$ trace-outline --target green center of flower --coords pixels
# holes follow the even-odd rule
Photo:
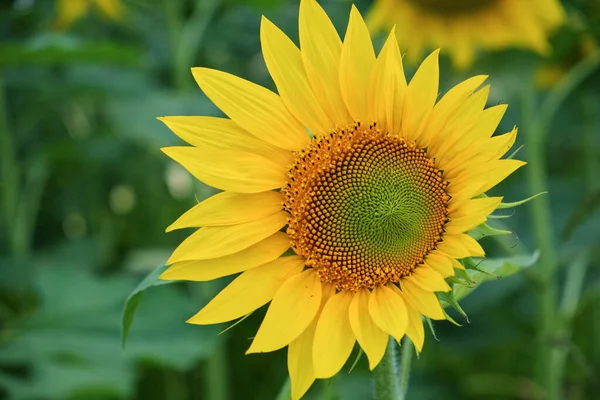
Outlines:
[[[307,259],[307,264],[316,269],[323,281],[334,283],[338,289],[355,290],[365,287],[370,288],[398,280],[412,271],[436,245],[441,238],[447,217],[446,203],[449,199],[441,172],[437,170],[425,151],[400,138],[391,136],[372,127],[365,128],[357,124],[350,129],[340,131],[315,139],[307,150],[297,155],[296,163],[290,172],[288,184],[284,189],[284,207],[291,215],[288,231],[294,250]]]
[[[425,11],[440,14],[466,14],[477,11],[498,2],[500,0],[409,0],[409,2],[414,4]]]

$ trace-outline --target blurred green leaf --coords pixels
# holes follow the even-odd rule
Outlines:
[[[472,269],[467,270],[466,273],[478,284],[474,287],[469,287],[458,284],[453,284],[453,293],[455,300],[459,300],[470,294],[484,283],[496,279],[510,276],[525,268],[529,267],[535,263],[539,257],[539,250],[531,254],[522,255],[506,258],[490,258],[484,259],[477,264],[478,260],[473,260],[479,269],[486,271],[484,272]]]
[[[571,214],[562,233],[563,239],[570,239],[574,231],[593,214],[600,205],[600,187],[582,199],[580,203]]]
[[[217,328],[192,326],[184,323],[200,306],[182,292],[167,286],[155,289],[152,296],[138,306],[135,329],[131,329],[127,351],[123,352],[120,345],[123,301],[131,291],[133,280],[121,274],[108,277],[100,277],[77,264],[94,253],[81,254],[78,250],[53,253],[33,262],[38,267],[34,271],[34,284],[39,294],[39,305],[37,310],[8,326],[0,337],[0,366],[27,366],[32,375],[13,379],[3,376],[0,380],[13,398],[65,399],[81,393],[110,393],[112,397],[127,398],[134,388],[135,365],[140,361],[184,370],[189,368],[201,358],[211,353],[217,336]],[[149,278],[135,289],[140,293],[143,288],[152,286],[153,280]]]
[[[175,281],[160,280],[159,276],[168,268],[164,265],[159,265],[138,285],[128,297],[125,303],[122,319],[122,324],[121,343],[123,348],[125,348],[126,343],[132,323],[145,290],[152,287],[171,283]]]
[[[138,66],[141,62],[141,53],[137,48],[114,41],[90,42],[74,37],[57,34],[44,34],[36,36],[27,42],[8,42],[0,43],[0,67],[27,65],[64,65],[81,62],[92,63],[112,63],[121,65]]]

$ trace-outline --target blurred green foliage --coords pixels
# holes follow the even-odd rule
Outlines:
[[[0,399],[274,399],[286,381],[285,352],[247,356],[243,355],[265,312],[260,309],[241,324],[218,336],[223,327],[190,326],[184,322],[229,280],[200,284],[179,283],[150,288],[139,303],[125,349],[121,348],[121,319],[126,298],[189,232],[164,233],[164,228],[197,201],[216,193],[164,157],[158,148],[180,142],[155,117],[163,115],[220,115],[218,111],[195,85],[188,68],[198,65],[221,69],[273,88],[260,53],[259,32],[260,14],[265,14],[296,41],[297,37],[297,1],[285,0],[126,0],[123,20],[111,21],[92,11],[65,30],[55,31],[56,3],[49,0],[12,0],[0,5]],[[471,321],[459,328],[449,323],[435,323],[437,340],[429,333],[421,357],[414,363],[409,399],[544,399],[545,388],[536,383],[536,346],[559,348],[565,364],[559,382],[565,399],[595,399],[600,389],[600,200],[600,73],[592,73],[560,106],[543,147],[549,175],[548,189],[552,215],[552,237],[559,267],[552,279],[558,284],[556,336],[540,338],[535,299],[540,288],[535,273],[528,272],[486,284],[460,303]],[[442,59],[443,91],[467,75],[489,73],[492,86],[491,104],[502,101],[511,105],[498,131],[524,124],[520,111],[523,93],[534,90],[534,75],[542,66],[559,65],[567,72],[583,57],[578,49],[583,38],[600,40],[600,1],[574,0],[565,3],[570,19],[554,38],[555,53],[546,60],[515,50],[481,56],[471,71],[461,74],[451,71],[448,60]],[[511,236],[485,237],[482,243],[493,257],[526,257],[537,249],[530,216],[532,205],[504,211],[509,218],[492,220],[491,226],[516,232]],[[371,396],[370,376],[364,358],[350,374],[343,372],[329,381],[317,382],[306,397],[314,399],[365,399]],[[511,202],[533,194],[522,169],[498,189]],[[350,8],[348,0],[322,2],[342,34]],[[522,134],[517,145],[526,145],[518,156],[528,160],[528,148]],[[537,89],[536,103],[554,88]],[[493,267],[511,268],[510,263],[487,262]],[[362,0],[357,5],[364,13],[371,3]],[[458,322],[467,322],[457,313],[451,314]]]

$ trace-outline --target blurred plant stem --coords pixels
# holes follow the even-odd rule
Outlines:
[[[20,256],[25,251],[16,234],[16,213],[18,204],[19,182],[19,169],[16,160],[16,150],[12,132],[9,125],[4,83],[0,76],[0,149],[1,175],[0,190],[2,202],[2,211],[4,230],[8,242],[9,254],[16,256]]]
[[[229,390],[227,366],[227,352],[224,338],[218,341],[211,355],[206,359],[205,371],[205,377],[206,387],[205,398],[213,400],[228,400],[230,397]]]
[[[398,368],[396,350],[397,345],[394,339],[390,336],[388,341],[388,345],[385,353],[382,359],[378,365],[373,371],[374,397],[377,400],[401,400],[403,398],[398,381]]]
[[[229,387],[230,383],[229,376],[227,358],[228,356],[226,342],[227,334],[222,334],[211,352],[201,367],[204,378],[204,398],[212,400],[228,400],[230,397]],[[190,283],[190,289],[200,304],[205,304],[207,299],[213,298],[219,290],[219,287],[215,284],[215,280],[201,285],[197,283]]]
[[[547,399],[552,400],[558,400],[560,396],[560,390],[556,391],[555,383],[550,382],[550,376],[554,375],[550,368],[554,347],[550,345],[555,327],[555,315],[557,288],[554,276],[557,265],[557,257],[553,235],[552,216],[550,206],[549,196],[541,196],[530,204],[530,209],[533,221],[533,227],[536,244],[541,253],[537,266],[538,296],[539,336],[537,342],[538,347],[537,356],[537,366],[538,382],[547,392]],[[548,190],[548,179],[546,168],[545,142],[541,124],[536,123],[535,104],[535,93],[532,88],[525,96],[523,100],[523,110],[522,120],[523,130],[528,146],[528,165],[526,169],[528,177],[529,187],[532,193],[539,193]]]
[[[538,340],[537,368],[538,382],[546,391],[546,399],[557,400],[562,398],[563,365],[558,365],[560,349],[554,345],[559,326],[556,322],[557,314],[557,285],[555,279],[555,274],[557,267],[557,254],[553,234],[552,215],[549,196],[542,196],[530,205],[536,242],[541,254],[536,271],[539,284],[538,301],[540,336]],[[600,64],[600,53],[598,51],[579,63],[565,75],[561,82],[550,91],[538,109],[536,111],[536,95],[533,87],[525,91],[522,101],[522,123],[529,153],[529,164],[526,169],[530,188],[533,194],[548,190],[548,177],[546,169],[546,140],[556,113],[569,96]]]
[[[597,99],[588,92],[581,99],[581,107],[583,115],[583,144],[582,148],[585,167],[585,174],[588,193],[591,194],[600,184],[600,177],[597,175],[600,170],[600,162],[598,161],[596,137],[597,132],[598,120],[596,113],[600,108]]]
[[[561,301],[558,312],[557,325],[554,338],[556,350],[552,354],[551,364],[553,365],[552,370],[555,374],[555,378],[561,380],[564,375],[565,366],[568,354],[572,349],[571,343],[572,331],[572,323],[579,304],[580,299],[585,277],[589,263],[589,256],[586,252],[574,260],[567,268],[565,283]]]
[[[280,390],[275,400],[289,400],[291,397],[291,382],[289,376],[284,383],[284,384]]]
[[[14,258],[25,258],[31,249],[31,240],[41,198],[48,174],[45,164],[41,158],[34,159],[24,173],[25,181],[21,182],[21,170],[17,160],[17,153],[14,135],[10,125],[6,101],[4,82],[0,76],[0,167],[1,171],[0,192],[0,206],[1,210],[0,221],[4,227],[5,235],[8,242],[8,253]]]
[[[193,86],[193,79],[190,73],[190,68],[192,67],[207,28],[221,0],[197,0],[190,16],[186,21],[184,13],[185,1],[177,0],[164,2],[168,26],[171,33],[171,47],[173,50],[173,78],[175,87],[179,90],[182,91]]]

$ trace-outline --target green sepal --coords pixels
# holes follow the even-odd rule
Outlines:
[[[254,312],[251,312],[242,317],[232,324],[217,334],[220,335],[228,331],[237,325],[242,322],[250,316]]]
[[[506,158],[508,159],[513,159],[522,148],[526,146],[524,145],[522,145],[519,147]]]
[[[474,258],[468,257],[461,260],[461,261],[463,265],[466,269],[475,269],[477,265],[473,259]],[[470,276],[469,275],[469,280],[473,281],[474,282]]]
[[[484,274],[492,278],[498,279],[501,278],[500,276],[495,274],[491,272],[480,268],[479,265],[474,266],[476,267],[470,268],[470,269]]]
[[[455,269],[454,271],[456,277],[467,282],[471,284],[476,284],[476,281],[468,274],[466,270],[459,269]],[[472,268],[471,265],[467,266],[465,264],[465,268],[470,269],[474,269],[474,265]],[[463,285],[463,286],[472,287],[472,286],[467,285]]]
[[[463,263],[468,270],[467,272],[477,284],[475,287],[470,288],[456,285],[453,289],[453,294],[458,302],[484,283],[491,280],[509,276],[514,274],[525,268],[529,267],[537,261],[539,257],[539,250],[531,254],[523,254],[511,257],[497,259],[491,258],[474,260],[470,258],[464,259]],[[479,266],[481,263],[481,269]],[[455,270],[457,273],[459,270]]]
[[[425,316],[423,316],[423,318],[427,324],[427,325],[429,328],[432,335],[436,341],[440,341],[439,340],[435,332],[431,319]]]
[[[506,230],[497,229],[490,226],[485,222],[469,231],[469,235],[475,239],[479,241],[481,239],[486,237],[493,236],[511,235],[513,232]]]
[[[361,347],[359,345],[359,350],[357,355],[351,367],[350,368],[348,373],[350,374],[356,366],[364,353]]]
[[[507,219],[513,216],[515,214],[507,215],[499,215],[491,214],[487,216],[487,219]]]
[[[448,277],[445,279],[448,284],[458,284],[470,288],[475,286],[475,283],[471,281],[468,281],[464,279],[462,279],[456,276],[456,272],[455,271],[455,276]]]
[[[549,193],[545,191],[536,194],[528,198],[519,201],[506,203],[500,203],[500,205],[495,209],[504,209],[516,207],[524,204],[536,198],[536,197]]]
[[[456,326],[461,327],[463,326],[457,322],[444,310],[443,309],[446,320],[450,322]]]
[[[462,308],[456,299],[454,295],[454,291],[452,290],[446,293],[442,292],[437,292],[438,298],[442,301],[443,301],[449,305],[453,308],[469,323],[470,321],[467,314],[466,313]]]

